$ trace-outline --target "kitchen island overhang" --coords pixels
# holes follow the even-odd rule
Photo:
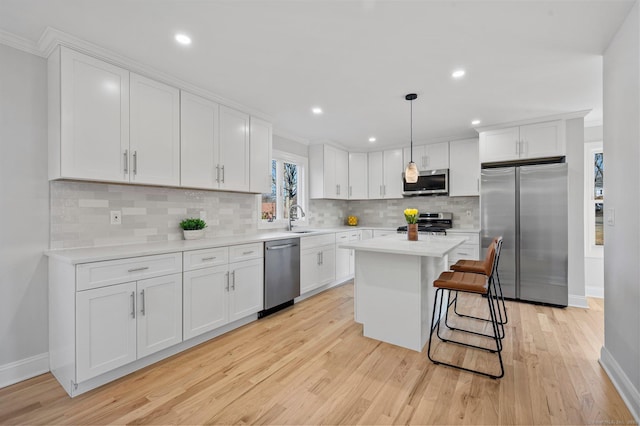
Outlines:
[[[432,284],[442,271],[448,270],[448,253],[466,241],[464,237],[421,235],[419,241],[408,241],[406,235],[400,234],[342,244],[340,248],[355,249],[354,307],[355,321],[363,324],[363,332],[364,336],[396,345],[420,352],[428,341],[435,294],[435,290]]]

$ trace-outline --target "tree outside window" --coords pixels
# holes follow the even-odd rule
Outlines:
[[[262,194],[261,203],[261,217],[263,222],[275,222],[289,219],[289,213],[292,205],[296,204],[303,205],[300,195],[303,188],[302,180],[303,172],[303,159],[296,161],[289,158],[277,158],[274,152],[274,159],[272,160],[271,177],[271,192]],[[296,210],[293,216],[298,219]]]

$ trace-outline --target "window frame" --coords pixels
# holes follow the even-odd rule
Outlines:
[[[275,160],[280,164],[275,167],[278,174],[277,180],[276,197],[277,202],[276,207],[276,212],[282,212],[282,202],[281,198],[283,189],[283,180],[281,175],[282,163],[286,162],[298,165],[298,174],[297,178],[298,182],[297,197],[298,203],[307,214],[305,217],[299,217],[295,222],[296,226],[308,226],[308,158],[287,152],[274,149],[272,153],[271,161]],[[271,222],[262,219],[262,194],[258,194],[257,199],[257,209],[258,213],[257,218],[258,222],[257,229],[275,229],[288,227],[288,219],[280,217]]]
[[[595,200],[595,185],[594,158],[597,153],[603,153],[603,141],[593,142],[585,143],[584,156],[584,171],[585,191],[584,195],[585,221],[584,237],[585,239],[585,256],[592,258],[603,258],[604,252],[604,245],[595,245],[595,203],[602,202],[604,207],[604,200]]]

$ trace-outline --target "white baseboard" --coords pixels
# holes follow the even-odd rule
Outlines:
[[[572,307],[587,308],[589,308],[586,296],[568,294],[568,305]]]
[[[19,382],[39,375],[49,371],[49,353],[43,353],[38,355],[37,355],[0,366],[0,388],[2,388]]]
[[[634,387],[632,383],[610,352],[603,346],[601,350],[601,354],[599,362],[607,374],[633,416],[636,422],[640,425],[640,391]]]
[[[604,288],[599,286],[586,286],[586,296],[589,297],[599,298],[603,299],[604,297]]]

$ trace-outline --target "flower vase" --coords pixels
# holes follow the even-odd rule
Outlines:
[[[407,227],[407,236],[409,241],[417,241],[418,239],[418,225],[416,224],[408,224]]]

